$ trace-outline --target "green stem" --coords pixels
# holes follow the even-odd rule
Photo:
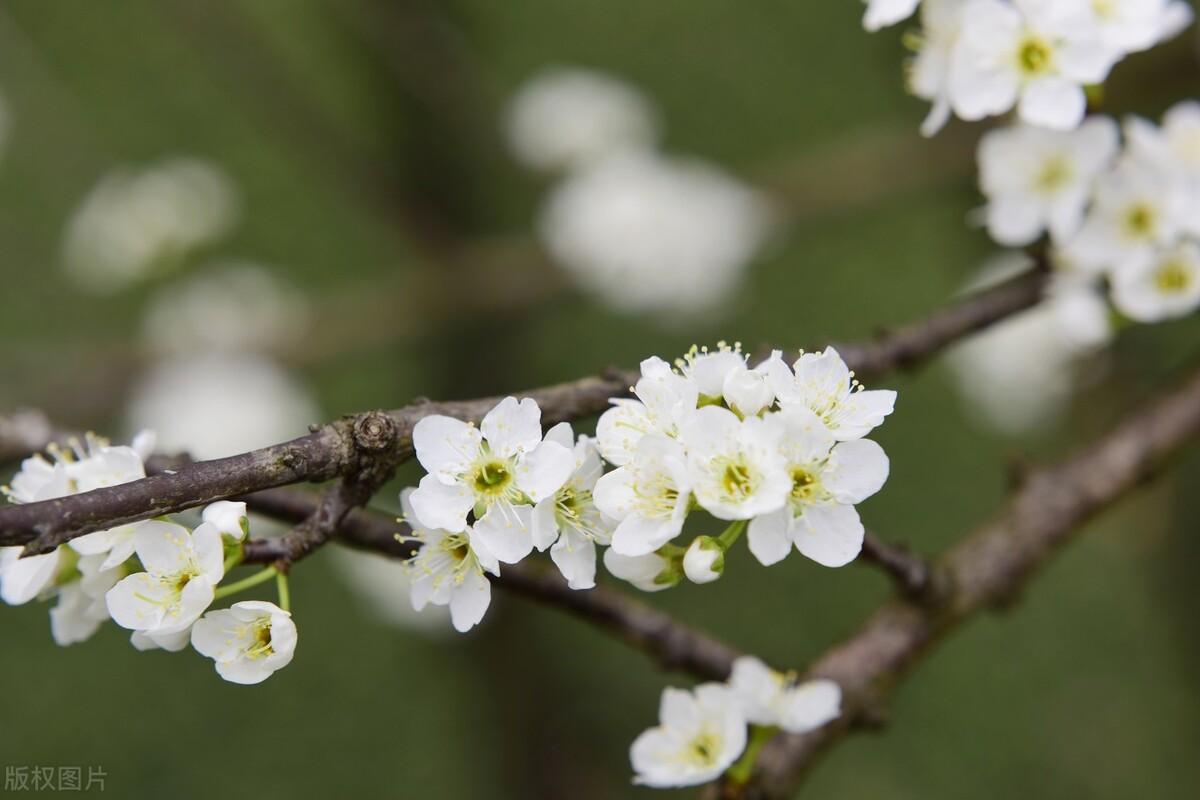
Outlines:
[[[726,552],[738,539],[747,526],[747,520],[737,520],[730,524],[728,528],[716,538]]]
[[[240,581],[231,584],[218,587],[214,594],[214,600],[222,598],[248,589],[269,580],[277,574],[277,570],[273,567],[268,567]]]
[[[290,595],[287,575],[282,572],[278,572],[276,579],[280,608],[286,612],[290,612]]]
[[[226,574],[232,569],[242,562],[244,555],[244,545],[239,541],[237,544],[231,547],[229,552],[226,557],[224,563],[223,573]]]
[[[771,726],[764,726],[752,725],[748,744],[741,758],[727,770],[726,775],[731,782],[740,785],[748,782],[753,772],[759,752],[768,741],[776,735],[778,728]]]

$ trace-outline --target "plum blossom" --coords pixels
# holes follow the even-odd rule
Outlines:
[[[640,438],[633,458],[629,463],[606,474],[597,481],[593,494],[596,505],[602,513],[618,521],[612,540],[612,548],[624,556],[642,556],[653,552],[679,535],[690,508],[692,496],[686,452],[680,442],[660,434],[648,434]]]
[[[790,733],[804,733],[822,726],[840,716],[841,690],[837,683],[829,680],[815,680],[799,683],[794,675],[776,672],[754,656],[742,656],[735,661],[729,683],[731,689],[740,702],[748,722],[756,725],[777,727]]]
[[[1141,118],[1131,117],[1124,124],[1131,158],[1178,183],[1184,205],[1183,224],[1193,236],[1200,236],[1200,101],[1191,100],[1178,103],[1165,113],[1161,127]]]
[[[420,550],[404,564],[409,573],[413,608],[419,612],[429,604],[449,607],[453,627],[460,632],[466,632],[481,620],[490,604],[491,586],[483,572],[499,575],[499,563],[486,544],[470,526],[454,532],[427,527],[414,512],[413,496],[417,490],[407,489],[400,495],[404,516],[412,528],[412,539],[421,543]]]
[[[681,433],[681,439],[686,445],[690,485],[699,505],[718,519],[729,520],[750,519],[782,508],[791,489],[791,484],[779,445],[783,435],[776,415],[768,418],[750,417],[741,421],[733,411],[716,406],[705,406],[691,416]]]
[[[1133,53],[1145,50],[1180,33],[1192,20],[1193,14],[1189,5],[1183,0],[1094,0],[1090,4],[1091,15],[1102,41],[1113,50],[1122,54]]]
[[[921,30],[907,39],[915,53],[907,75],[909,88],[915,96],[931,102],[932,106],[921,126],[923,136],[932,136],[944,127],[951,115],[950,78],[954,49],[958,42],[962,24],[962,13],[966,0],[925,0],[921,5]]]
[[[633,458],[641,438],[647,434],[654,433],[673,438],[678,436],[680,425],[696,410],[699,399],[699,389],[695,381],[678,373],[665,361],[657,357],[650,357],[640,364],[641,376],[633,388],[636,399],[617,398],[612,401],[614,407],[606,411],[600,418],[597,425],[597,444],[604,459],[617,466],[628,464]]]
[[[217,501],[205,507],[201,514],[203,522],[212,524],[225,539],[231,542],[239,542],[245,539],[248,534],[249,522],[245,502]]]
[[[261,601],[242,601],[233,604],[229,609],[208,612],[192,626],[190,639],[193,647],[202,655],[213,659],[217,673],[228,682],[246,685],[261,683],[292,661],[297,643],[297,630],[290,613],[269,602]]]
[[[562,487],[535,505],[532,521],[532,537],[539,550],[550,545],[550,556],[572,589],[588,589],[595,585],[596,545],[609,545],[615,523],[603,515],[594,503],[593,490],[604,469],[595,441],[585,435],[576,440],[571,424],[563,422],[546,433],[546,441],[556,443],[573,452],[575,468]]]
[[[1091,0],[969,0],[963,10],[961,37],[954,51],[950,77],[950,100],[955,111],[962,119],[973,120],[1004,113],[1016,105],[1021,119],[1030,124],[1060,130],[1076,128],[1082,120],[1086,109],[1084,86],[1102,82],[1121,54],[1105,41],[1091,14]]]
[[[135,632],[134,644],[142,649],[154,647],[175,651],[186,646],[191,626],[213,601],[215,588],[224,575],[222,535],[211,523],[204,523],[191,532],[181,525],[152,519],[144,523],[134,535],[135,552],[145,570],[125,577],[106,593],[108,611],[116,623]]]
[[[1065,243],[1081,226],[1096,180],[1112,163],[1118,153],[1119,133],[1114,121],[1104,116],[1087,120],[1075,131],[1057,131],[1025,125],[996,129],[984,135],[979,148],[980,185],[989,202],[986,211],[987,227],[993,239],[1006,246],[1030,245],[1047,229],[1056,243]]]
[[[775,389],[780,407],[785,411],[791,408],[806,408],[818,416],[836,439],[842,441],[860,438],[882,423],[894,409],[896,392],[891,390],[865,390],[833,347],[828,347],[822,352],[803,353],[793,366],[794,374],[783,371],[774,373],[776,384]]]
[[[533,399],[505,398],[485,416],[479,428],[448,416],[434,415],[420,420],[414,428],[413,440],[417,458],[428,472],[410,498],[415,516],[427,528],[462,534],[467,528],[467,514],[475,513],[474,535],[485,543],[490,553],[505,563],[515,563],[529,554],[535,545],[531,518],[536,504],[558,492],[577,465],[572,451],[555,441],[543,440],[540,423],[540,409]],[[538,542],[544,550],[550,542]]]
[[[605,551],[603,559],[606,568],[613,576],[630,583],[640,590],[647,592],[657,592],[673,587],[680,582],[681,574],[677,564],[655,552],[639,556],[624,556],[611,547]]]
[[[910,17],[916,10],[920,0],[868,0],[868,7],[865,12],[863,20],[863,25],[866,30],[873,32],[900,22]]]
[[[837,567],[853,561],[861,549],[865,531],[854,506],[877,492],[886,480],[889,470],[888,458],[878,444],[866,439],[838,442],[817,416],[802,406],[783,410],[779,417],[783,433],[779,445],[791,486],[786,505],[777,511],[755,517],[749,524],[748,537],[750,550],[762,564],[769,566],[785,558],[793,544],[803,554],[824,566]]]
[[[709,536],[698,536],[689,546],[684,555],[682,562],[684,573],[691,582],[699,584],[710,583],[720,578],[724,569],[724,548],[716,538]]]
[[[630,756],[635,775],[634,783],[659,788],[694,786],[714,780],[736,761],[747,745],[747,722],[737,696],[724,684],[709,683],[697,686],[693,692],[672,688],[665,689],[660,703],[659,726],[643,732],[631,745]]]
[[[1200,244],[1189,240],[1159,254],[1151,261],[1131,264],[1115,272],[1112,279],[1112,300],[1118,310],[1136,322],[1151,323],[1184,316],[1200,308]]]

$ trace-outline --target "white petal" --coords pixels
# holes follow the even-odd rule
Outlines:
[[[481,621],[490,603],[490,581],[479,573],[469,572],[462,583],[455,587],[450,604],[452,624],[458,632],[466,632]]]
[[[878,492],[886,481],[889,473],[889,460],[882,448],[871,440],[862,439],[840,443],[833,448],[826,466],[821,475],[821,482],[840,504],[856,504]]]
[[[673,520],[653,519],[630,515],[619,524],[614,532],[611,546],[617,553],[627,556],[642,556],[652,553],[681,533],[682,526]]]
[[[183,526],[158,520],[149,520],[139,527],[135,535],[135,550],[144,568],[150,573],[156,575],[167,575],[180,572],[189,566],[189,556],[191,549],[191,536],[188,530]]]
[[[439,481],[434,475],[426,475],[421,480],[418,488],[408,496],[416,519],[423,528],[460,532],[465,529],[468,512],[472,509],[475,503],[475,496],[468,488],[460,484],[448,485]]]
[[[766,567],[782,561],[789,553],[793,544],[789,534],[792,518],[791,509],[785,508],[772,513],[754,518],[750,521],[748,529],[748,546],[755,558]]]
[[[865,532],[857,512],[853,506],[834,504],[809,506],[791,529],[796,545],[801,553],[820,564],[829,567],[840,567],[854,560],[861,550]]]
[[[492,453],[504,458],[531,450],[538,445],[542,438],[540,408],[532,398],[525,398],[518,402],[514,397],[507,397],[486,415],[481,424],[480,429]]]
[[[517,486],[535,502],[554,495],[564,485],[575,469],[575,459],[573,450],[553,442],[543,442],[527,452],[519,461],[516,472]]]
[[[807,682],[788,691],[784,697],[781,712],[780,727],[789,732],[798,734],[808,732],[824,725],[840,716],[841,690],[837,683],[827,680],[815,680]]]
[[[418,421],[414,427],[412,437],[417,458],[426,471],[436,476],[440,482],[453,483],[456,476],[466,471],[467,467],[478,456],[482,437],[479,430],[459,420],[440,415],[431,415]]]
[[[1019,112],[1021,119],[1030,124],[1057,130],[1068,130],[1076,128],[1082,122],[1086,109],[1086,97],[1081,85],[1062,78],[1043,78],[1027,85],[1021,95],[1019,106]]]
[[[588,538],[567,527],[559,540],[550,550],[551,558],[567,581],[569,588],[576,590],[590,589],[595,586],[596,557],[596,548],[594,543]]]
[[[533,543],[531,529],[533,508],[529,506],[505,507],[495,503],[474,526],[474,534],[499,561],[512,564],[520,561],[533,551]]]
[[[541,552],[555,543],[559,536],[559,532],[556,517],[556,497],[549,497],[539,502],[534,508],[531,521],[531,532],[533,545]]]
[[[45,554],[20,558],[21,547],[5,548],[3,566],[0,570],[0,598],[10,605],[19,605],[30,601],[50,587],[53,582],[59,566],[60,554],[58,550]]]
[[[247,505],[243,502],[219,501],[206,506],[202,513],[203,521],[213,524],[219,532],[235,541],[242,541],[245,537],[248,526]]]

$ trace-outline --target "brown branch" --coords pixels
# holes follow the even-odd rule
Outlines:
[[[935,598],[935,583],[930,565],[921,557],[901,546],[891,544],[880,539],[871,533],[867,533],[864,539],[862,550],[858,560],[863,563],[876,566],[885,572],[895,585],[898,591],[914,600],[928,600],[932,602]]]
[[[218,500],[290,484],[353,476],[360,467],[361,452],[354,439],[354,427],[376,411],[315,429],[311,434],[293,441],[223,459],[185,464],[175,470],[136,481],[53,500],[0,508],[0,545],[26,545],[26,555],[48,552],[77,535],[187,509]],[[912,367],[960,338],[1036,303],[1046,280],[1043,270],[1035,270],[994,288],[969,297],[925,319],[879,337],[867,344],[841,346],[846,362],[862,376],[878,377],[889,370]],[[538,400],[546,424],[595,415],[606,408],[611,397],[626,395],[637,373],[613,371],[607,374],[518,394]],[[442,414],[478,422],[501,398],[492,397],[473,400],[442,402],[421,401],[387,413],[393,424],[391,440],[371,455],[374,461],[392,468],[412,456],[411,432],[415,423],[427,415]]]
[[[1198,370],[1184,384],[1135,412],[1094,443],[1054,466],[1035,470],[998,516],[938,559],[933,568],[947,590],[937,605],[923,604],[899,597],[881,607],[858,632],[825,653],[809,670],[809,676],[835,680],[843,689],[845,713],[839,721],[809,734],[780,737],[763,749],[757,779],[745,788],[725,787],[726,796],[749,798],[788,798],[821,754],[876,711],[879,704],[912,667],[925,658],[943,637],[978,612],[1007,604],[1059,547],[1076,534],[1082,524],[1145,480],[1200,433],[1200,374]]]
[[[571,590],[553,569],[529,560],[516,565],[504,565],[500,576],[491,578],[494,584],[505,591],[550,605],[594,625],[654,659],[664,668],[685,672],[702,680],[723,680],[728,677],[734,659],[742,655],[728,646],[674,619],[670,615],[603,584],[586,591]],[[405,525],[380,512],[356,510],[345,515],[335,540],[351,547],[404,559],[412,556],[418,546],[410,540],[401,541],[397,536],[411,533]],[[245,497],[252,511],[286,521],[302,523],[319,513],[324,500],[312,493],[294,489],[276,489]],[[246,543],[244,563],[273,563],[292,555],[287,535],[279,539],[252,540]]]

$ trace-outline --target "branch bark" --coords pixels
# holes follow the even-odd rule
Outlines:
[[[1200,433],[1200,369],[1182,385],[1131,414],[1103,437],[1056,465],[1034,470],[997,517],[936,560],[934,575],[948,589],[937,604],[923,604],[901,596],[882,606],[855,635],[827,651],[810,669],[807,676],[835,680],[844,692],[844,714],[837,722],[809,734],[778,737],[762,751],[756,780],[744,787],[724,786],[724,798],[789,798],[821,754],[874,714],[880,703],[915,665],[921,662],[947,634],[981,611],[1007,605],[1057,549],[1077,534],[1082,524],[1144,481]]]
[[[356,474],[362,454],[354,439],[354,428],[375,411],[316,428],[309,436],[225,459],[184,464],[171,471],[133,482],[53,500],[0,508],[0,545],[25,545],[26,556],[50,551],[76,536],[261,490],[297,483],[325,481]],[[869,343],[840,347],[848,364],[862,377],[878,377],[894,369],[911,368],[961,338],[1037,303],[1047,278],[1044,270],[1036,269],[1006,283],[968,297],[923,320],[880,335]],[[607,407],[610,398],[627,395],[638,374],[614,369],[607,374],[521,393],[538,401],[546,424],[599,414]],[[371,455],[374,461],[391,469],[412,456],[412,427],[424,416],[443,414],[477,422],[502,398],[490,397],[473,400],[441,402],[422,400],[387,414],[393,424],[392,439]]]

